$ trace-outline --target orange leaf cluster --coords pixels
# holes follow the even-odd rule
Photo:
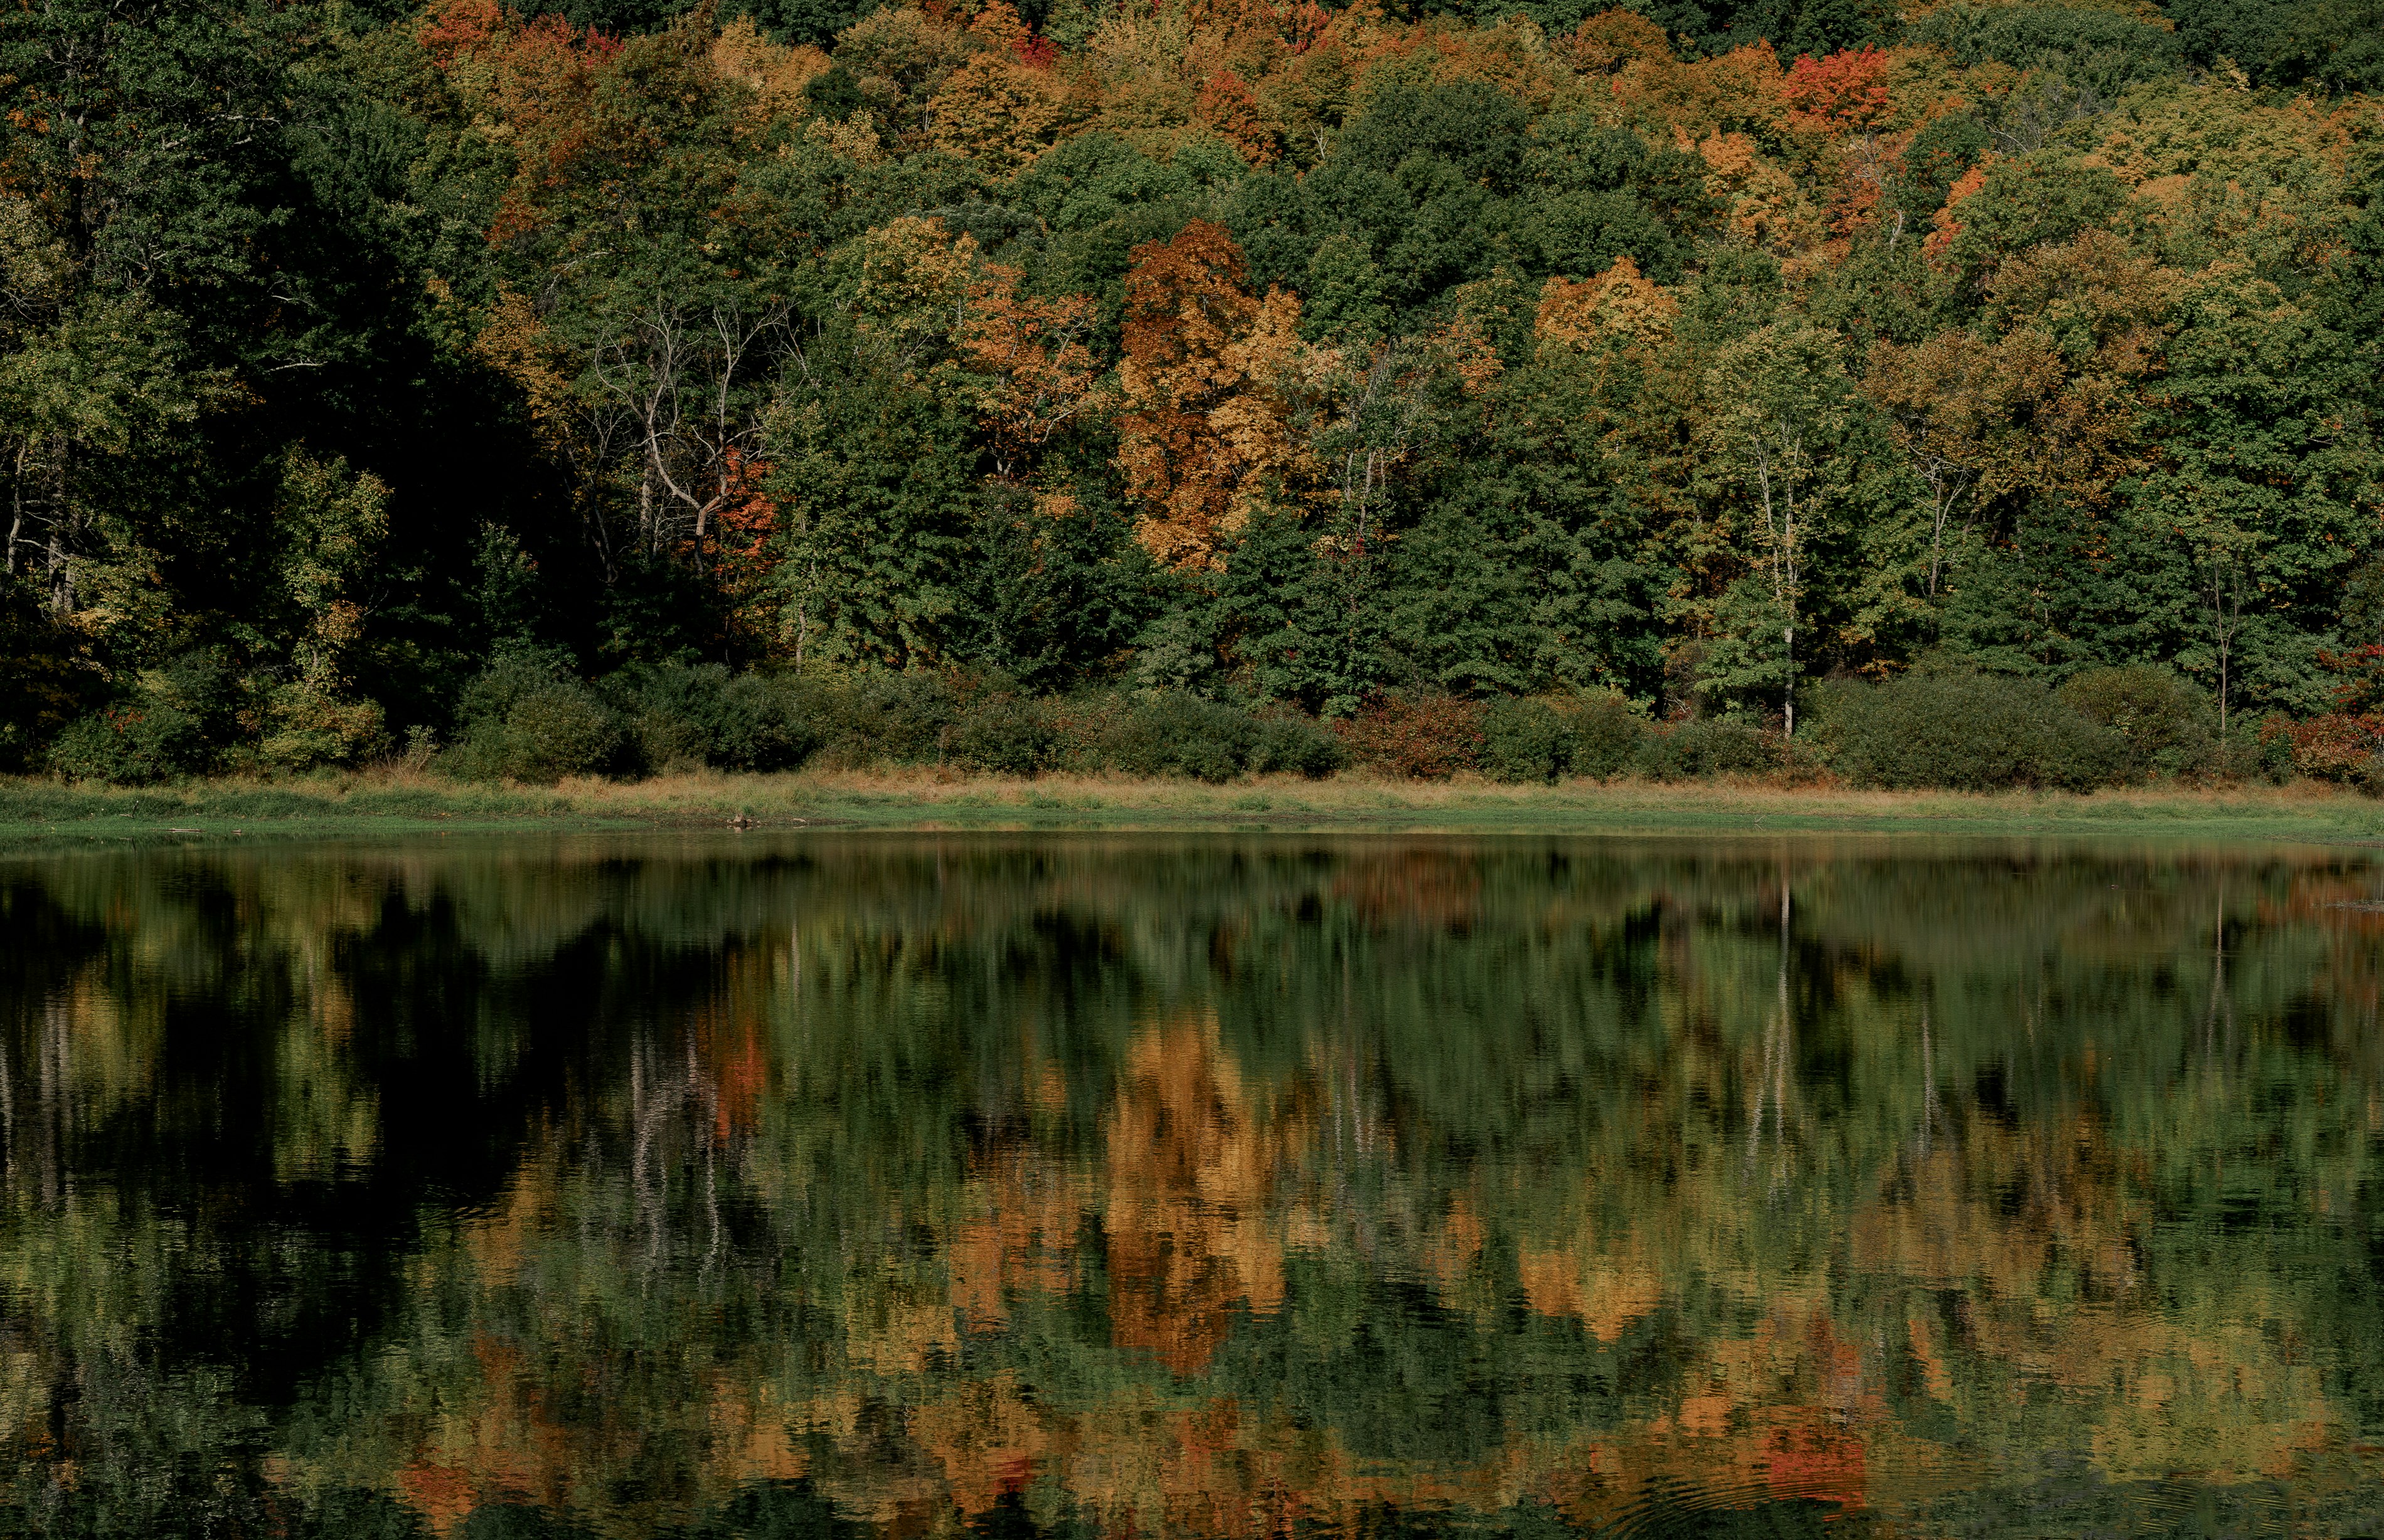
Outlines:
[[[1230,68],[1213,73],[1202,85],[1194,103],[1195,118],[1235,145],[1246,160],[1258,167],[1271,164],[1280,152],[1275,133],[1264,123],[1249,88]]]
[[[1119,461],[1130,493],[1145,509],[1136,535],[1158,560],[1177,568],[1215,567],[1222,539],[1240,528],[1260,501],[1311,474],[1308,453],[1291,428],[1284,390],[1305,360],[1296,332],[1298,300],[1276,290],[1260,303],[1246,288],[1242,255],[1220,226],[1196,219],[1172,241],[1137,247],[1127,280],[1122,377],[1126,410],[1119,420]]]
[[[1088,343],[1096,312],[1094,301],[1083,295],[1044,300],[1020,293],[1017,269],[987,263],[970,288],[967,311],[953,340],[975,381],[975,403],[992,439],[998,475],[1012,478],[1062,428],[1084,416],[1096,402],[1101,369]]]
[[[1435,694],[1409,700],[1380,700],[1354,717],[1336,722],[1334,727],[1353,755],[1362,763],[1410,778],[1446,779],[1460,770],[1474,768],[1484,740],[1484,707],[1478,702]]]
[[[1924,242],[1924,253],[1933,262],[1943,260],[1963,227],[1953,211],[1962,202],[1982,190],[1988,170],[1994,157],[1990,153],[1951,184],[1945,204],[1932,216],[1932,232]]]
[[[591,27],[577,28],[553,14],[528,22],[495,0],[443,0],[428,8],[416,34],[439,66],[468,94],[480,96],[490,117],[504,123],[519,168],[502,201],[490,238],[503,241],[540,223],[534,205],[538,192],[560,182],[565,167],[595,142],[596,118],[590,109],[597,80],[622,52],[620,43]]]

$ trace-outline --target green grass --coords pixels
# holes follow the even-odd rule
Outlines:
[[[1738,785],[1571,784],[1521,789],[1471,781],[1430,785],[1347,776],[1322,782],[1274,779],[1212,787],[1189,782],[1063,776],[1026,780],[945,776],[931,772],[670,776],[631,785],[577,780],[553,789],[480,787],[382,769],[279,784],[222,781],[154,789],[112,789],[35,779],[0,780],[0,845],[233,838],[403,837],[436,832],[723,827],[905,829],[1306,830],[1571,833],[1924,832],[1939,834],[2110,836],[2331,843],[2384,839],[2384,801],[2313,788],[1976,795]]]

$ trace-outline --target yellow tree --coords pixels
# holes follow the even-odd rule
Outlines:
[[[1024,167],[1055,143],[1065,121],[1066,93],[1044,54],[1010,5],[995,0],[974,19],[969,33],[977,50],[940,85],[927,105],[933,141],[939,147],[975,159],[993,176],[1005,177]]]
[[[1304,498],[1318,469],[1290,421],[1290,398],[1326,361],[1297,338],[1298,300],[1276,290],[1260,302],[1246,288],[1242,255],[1220,226],[1195,219],[1172,241],[1139,246],[1127,279],[1118,464],[1143,512],[1136,536],[1159,561],[1177,569],[1216,568],[1221,546],[1267,498]]]

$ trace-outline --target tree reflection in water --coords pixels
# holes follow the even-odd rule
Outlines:
[[[0,1507],[6,1533],[369,1534],[1786,1533],[1885,1522],[1900,1533],[2362,1530],[2384,1509],[2384,1301],[2379,1301],[2378,872],[2361,855],[1866,841],[1682,842],[815,837],[776,844],[617,839],[27,856],[0,867],[0,1431],[16,1472]]]

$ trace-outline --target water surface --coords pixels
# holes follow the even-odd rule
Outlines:
[[[2384,873],[2366,852],[1914,841],[753,836],[46,853],[0,864],[0,1531],[88,1535],[1768,1534],[2354,1534],[2384,1529],[2384,1041],[2377,1024]]]

